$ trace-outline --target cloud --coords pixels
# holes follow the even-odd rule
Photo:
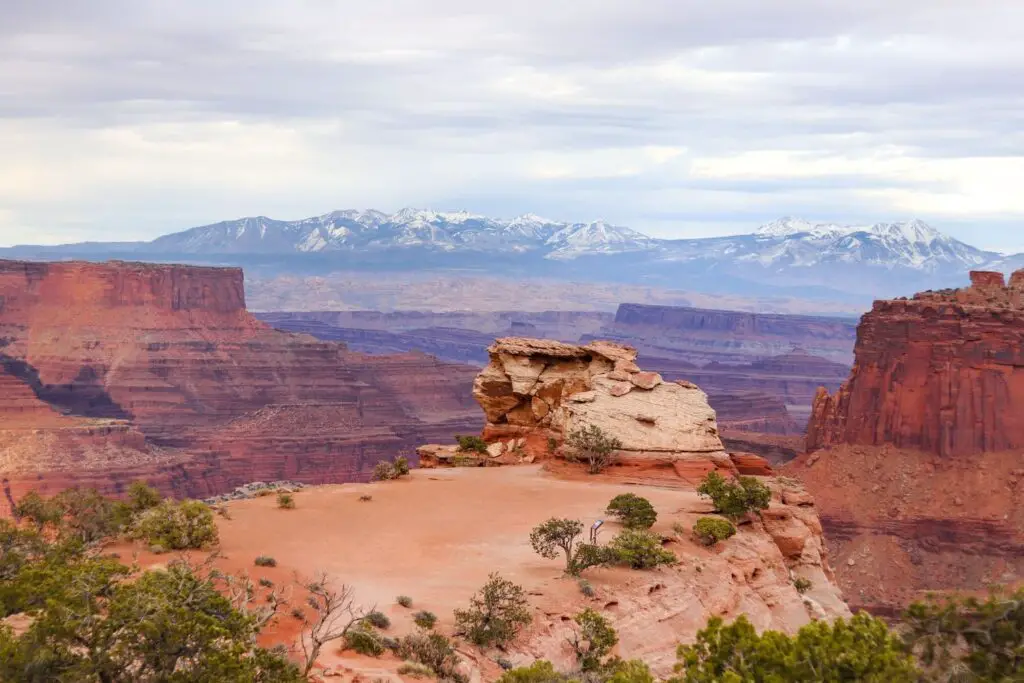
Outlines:
[[[604,218],[661,236],[679,237],[730,233],[786,213],[839,221],[893,220],[916,215],[966,240],[986,244],[1015,244],[1024,198],[1011,184],[1024,168],[1024,94],[1020,90],[1024,53],[1015,28],[1024,22],[1024,4],[995,0],[923,0],[840,2],[813,0],[680,0],[483,3],[460,0],[385,0],[363,4],[330,0],[181,2],[107,0],[35,2],[6,2],[0,47],[0,243],[141,238],[227,218],[257,214],[295,218],[345,207],[433,206],[504,215],[532,211],[567,219]]]

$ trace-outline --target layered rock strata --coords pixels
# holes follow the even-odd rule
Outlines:
[[[196,496],[211,495],[255,479],[288,479],[316,483],[364,478],[375,462],[403,451],[411,454],[416,443],[479,426],[471,400],[462,390],[476,371],[471,367],[442,363],[427,355],[373,356],[349,352],[343,345],[275,331],[246,312],[242,270],[125,263],[29,263],[0,261],[0,427],[6,454],[3,472],[13,493],[31,487],[55,490],[77,482],[95,483],[114,492],[129,478],[145,476],[168,492]]]
[[[835,444],[883,445],[927,451],[945,457],[966,456],[977,453],[1002,451],[1024,447],[1024,310],[1024,271],[1016,272],[1007,287],[1000,273],[972,273],[972,285],[968,288],[918,294],[912,298],[877,302],[859,324],[854,367],[848,380],[835,395],[820,389],[815,399],[806,439],[809,451]]]

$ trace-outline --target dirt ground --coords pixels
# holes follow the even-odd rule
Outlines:
[[[254,580],[265,577],[281,585],[325,571],[336,583],[354,586],[358,603],[384,611],[394,623],[386,634],[397,637],[412,630],[412,613],[424,609],[437,613],[442,631],[451,629],[453,609],[464,606],[495,570],[550,606],[578,601],[579,590],[574,581],[564,578],[562,560],[546,560],[535,554],[529,544],[530,529],[550,517],[578,518],[587,526],[600,519],[610,498],[632,490],[648,498],[660,513],[654,530],[669,534],[674,520],[692,524],[696,512],[709,509],[695,492],[611,482],[593,478],[566,480],[536,467],[414,470],[409,477],[396,481],[306,488],[295,495],[296,510],[277,509],[275,496],[229,502],[230,520],[218,516],[223,569],[231,572],[248,571]],[[319,662],[335,671],[356,668],[371,679],[392,672],[401,662],[355,657],[333,645],[326,648]],[[278,622],[267,629],[262,640],[267,644],[294,641],[301,623],[285,609]],[[590,581],[609,589],[630,577],[627,569],[595,569],[587,574]],[[137,556],[143,566],[161,565],[170,558],[142,553]],[[254,567],[255,557],[268,554],[278,562],[274,568]],[[619,524],[607,519],[601,537],[606,540],[619,531]],[[414,598],[409,610],[394,603],[399,594]],[[373,496],[371,501],[359,501],[363,495]]]

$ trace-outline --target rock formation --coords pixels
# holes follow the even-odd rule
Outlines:
[[[897,609],[926,590],[977,589],[1024,578],[1024,380],[1024,271],[1015,273],[1008,287],[999,273],[972,273],[970,288],[918,294],[912,298],[877,302],[859,325],[855,365],[849,379],[835,395],[821,389],[815,401],[807,437],[810,453],[785,466],[786,472],[802,479],[816,498],[837,562],[839,579],[854,605]]]
[[[1007,288],[1000,273],[973,273],[970,288],[921,293],[908,300],[878,301],[860,323],[853,372],[835,396],[820,390],[815,399],[808,429],[809,451],[834,444],[891,445],[952,457],[1024,447],[1024,339],[1024,271],[1017,272]]]
[[[480,424],[463,389],[475,372],[473,368],[442,363],[426,355],[372,356],[349,352],[344,346],[273,330],[246,312],[241,269],[120,263],[33,263],[0,261],[0,443],[4,444],[3,475],[14,494],[28,487],[57,489],[75,482],[98,483],[104,490],[115,491],[131,478],[145,476],[167,491],[183,495],[209,495],[255,479],[290,479],[314,483],[363,478],[374,463],[435,435],[437,439]]]

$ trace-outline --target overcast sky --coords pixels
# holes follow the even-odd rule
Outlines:
[[[450,0],[175,0],[4,0],[0,14],[0,244],[139,239],[248,214],[294,219],[343,208],[468,210],[500,217],[532,212],[563,220],[607,219],[658,236],[684,237],[747,232],[780,215],[855,223],[918,218],[977,246],[1024,250],[1024,1],[1016,0]]]

